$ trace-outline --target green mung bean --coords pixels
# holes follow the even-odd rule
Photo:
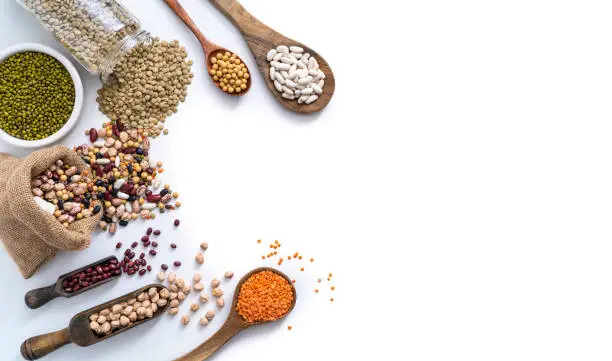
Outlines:
[[[74,108],[75,94],[74,84],[68,71],[61,63],[50,55],[38,52],[27,51],[13,55],[0,63],[0,128],[10,135],[14,137],[26,140],[36,140],[43,139],[57,132],[68,121]]]

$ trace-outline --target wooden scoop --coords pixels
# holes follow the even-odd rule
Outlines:
[[[169,303],[163,307],[159,307],[152,317],[137,321],[131,326],[116,330],[105,336],[100,336],[94,333],[89,326],[89,316],[110,307],[115,304],[123,302],[136,297],[141,293],[152,287],[156,287],[160,291],[167,288],[159,284],[151,284],[135,291],[75,315],[71,320],[68,327],[59,331],[35,336],[24,341],[21,346],[21,354],[27,360],[35,360],[41,358],[67,344],[73,342],[78,345],[83,347],[92,345],[133,328],[157,317],[164,313],[167,308]]]
[[[210,338],[205,342],[189,353],[173,361],[202,361],[207,359],[234,336],[243,330],[253,326],[264,324],[270,322],[256,322],[250,323],[245,321],[238,313],[236,308],[238,297],[242,284],[252,275],[264,271],[271,271],[285,278],[291,286],[293,291],[293,301],[287,313],[274,322],[284,319],[293,309],[295,305],[297,296],[295,288],[291,280],[286,275],[275,269],[266,267],[254,269],[248,273],[241,279],[236,287],[230,312],[227,319],[221,328]]]
[[[210,70],[213,66],[211,59],[220,53],[222,54],[226,52],[235,53],[225,48],[219,46],[213,43],[206,38],[179,2],[178,0],[164,0],[164,1],[194,34],[199,41],[203,49],[207,66],[207,73],[213,82],[212,76],[210,74]],[[232,93],[226,92],[227,94],[235,96],[241,96],[245,94],[250,90],[251,84],[251,77],[247,81],[247,88],[241,91]],[[221,89],[217,83],[214,84],[221,90]],[[242,63],[247,64],[241,59],[240,59]],[[247,70],[251,73],[247,66]]]
[[[62,285],[63,281],[80,272],[82,272],[91,267],[94,267],[98,265],[109,261],[113,259],[117,260],[116,256],[110,256],[78,269],[65,274],[59,277],[55,284],[48,286],[28,291],[25,296],[25,302],[28,307],[32,309],[37,309],[53,299],[57,297],[62,297],[69,298],[89,290],[116,279],[120,277],[120,275],[113,275],[109,278],[98,282],[74,292],[68,293],[65,291]]]
[[[268,87],[276,99],[286,108],[295,112],[306,114],[320,111],[328,105],[335,91],[335,79],[332,71],[329,65],[322,56],[311,48],[301,43],[284,36],[269,27],[254,17],[236,0],[210,0],[221,12],[231,20],[242,33],[256,60],[258,67],[263,74]],[[270,79],[269,70],[270,66],[266,58],[269,51],[280,45],[303,47],[304,51],[315,57],[321,69],[326,77],[323,92],[315,102],[310,104],[300,104],[295,100],[290,100],[283,98],[279,92],[275,89],[274,82]]]

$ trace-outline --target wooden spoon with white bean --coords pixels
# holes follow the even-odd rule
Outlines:
[[[308,46],[289,38],[275,31],[254,17],[236,0],[210,0],[218,9],[230,19],[241,32],[251,50],[262,73],[268,87],[278,102],[288,109],[298,113],[307,114],[320,111],[328,105],[335,91],[335,80],[334,75],[329,65],[322,56]],[[316,100],[310,103],[304,102],[300,103],[295,99],[287,99],[277,90],[277,86],[270,76],[271,67],[267,57],[271,49],[275,49],[280,46],[294,46],[303,49],[303,54],[307,53],[318,61],[318,67],[325,76],[323,90]]]

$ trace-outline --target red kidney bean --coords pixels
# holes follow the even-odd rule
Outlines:
[[[147,201],[151,203],[157,203],[161,200],[161,196],[159,194],[153,195],[147,196]]]
[[[94,143],[98,138],[98,134],[96,129],[95,128],[91,128],[89,132],[89,138],[91,143]]]
[[[150,265],[147,266],[147,271],[150,272],[152,271],[152,266]]]
[[[147,227],[146,234],[149,235],[153,232],[153,230],[150,226],[148,229]]]
[[[139,275],[142,276],[146,273],[146,270],[145,269],[141,269],[139,272]]]
[[[158,243],[154,241],[150,244],[154,247],[157,247],[158,245]]]
[[[144,242],[143,245],[145,247],[147,247],[152,243],[148,241]]]
[[[146,235],[142,237],[141,240],[143,242],[145,242],[149,240],[149,236],[147,235]]]
[[[140,263],[141,266],[147,266],[147,261],[144,259],[142,259]]]
[[[175,261],[174,264],[175,267],[180,267],[182,263],[179,261]]]
[[[161,233],[161,231],[159,230],[155,230],[153,233],[154,235],[159,236]]]
[[[150,249],[149,254],[153,256],[157,255],[157,252],[155,250],[151,250]]]
[[[145,257],[145,253],[141,253],[139,256],[140,259],[144,259]]]
[[[133,242],[131,245],[132,248],[136,248],[138,244],[137,242]]]

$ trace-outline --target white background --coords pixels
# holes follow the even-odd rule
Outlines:
[[[294,115],[277,105],[256,73],[251,94],[237,101],[218,92],[205,77],[202,53],[195,39],[161,1],[125,0],[147,29],[165,39],[179,39],[195,62],[195,80],[185,104],[167,122],[171,134],[154,141],[152,159],[166,162],[164,179],[180,192],[184,206],[179,212],[159,217],[153,224],[163,229],[163,240],[177,239],[180,245],[174,255],[164,249],[156,260],[183,259],[182,276],[190,277],[197,245],[204,239],[211,243],[203,270],[207,281],[230,268],[238,275],[260,265],[264,248],[255,241],[279,239],[286,248],[317,258],[302,274],[293,263],[281,267],[297,280],[299,303],[284,323],[252,329],[235,338],[214,360],[333,360],[337,359],[432,360],[610,360],[612,328],[611,254],[612,178],[611,166],[612,26],[610,1],[485,0],[379,1],[243,1],[244,6],[270,26],[315,48],[328,59],[337,77],[336,95],[324,113],[310,117]],[[65,327],[73,314],[141,286],[154,278],[123,280],[71,299],[58,299],[35,312],[24,307],[23,296],[26,290],[52,283],[59,274],[113,253],[117,238],[125,243],[138,239],[146,226],[140,223],[119,231],[115,237],[96,233],[90,250],[61,254],[25,282],[6,253],[0,253],[0,283],[3,287],[0,311],[0,359],[19,360],[18,347],[25,338]],[[170,315],[87,349],[69,345],[46,357],[50,360],[171,360],[199,345],[219,327],[227,309],[204,330],[195,321],[185,329]],[[64,50],[34,19],[11,0],[0,4],[0,48],[26,41],[40,42]],[[237,30],[205,0],[183,0],[184,5],[208,37],[240,53],[254,71],[256,66]],[[100,81],[80,70],[84,79],[86,104],[78,128],[61,142],[72,146],[86,141],[82,130],[101,124],[105,117],[96,110],[95,93]],[[315,278],[333,271],[336,303],[329,304],[330,291],[314,296]],[[23,156],[26,152],[1,144],[0,150]],[[176,231],[169,224],[177,215],[183,223]],[[233,283],[223,283],[229,300]]]

